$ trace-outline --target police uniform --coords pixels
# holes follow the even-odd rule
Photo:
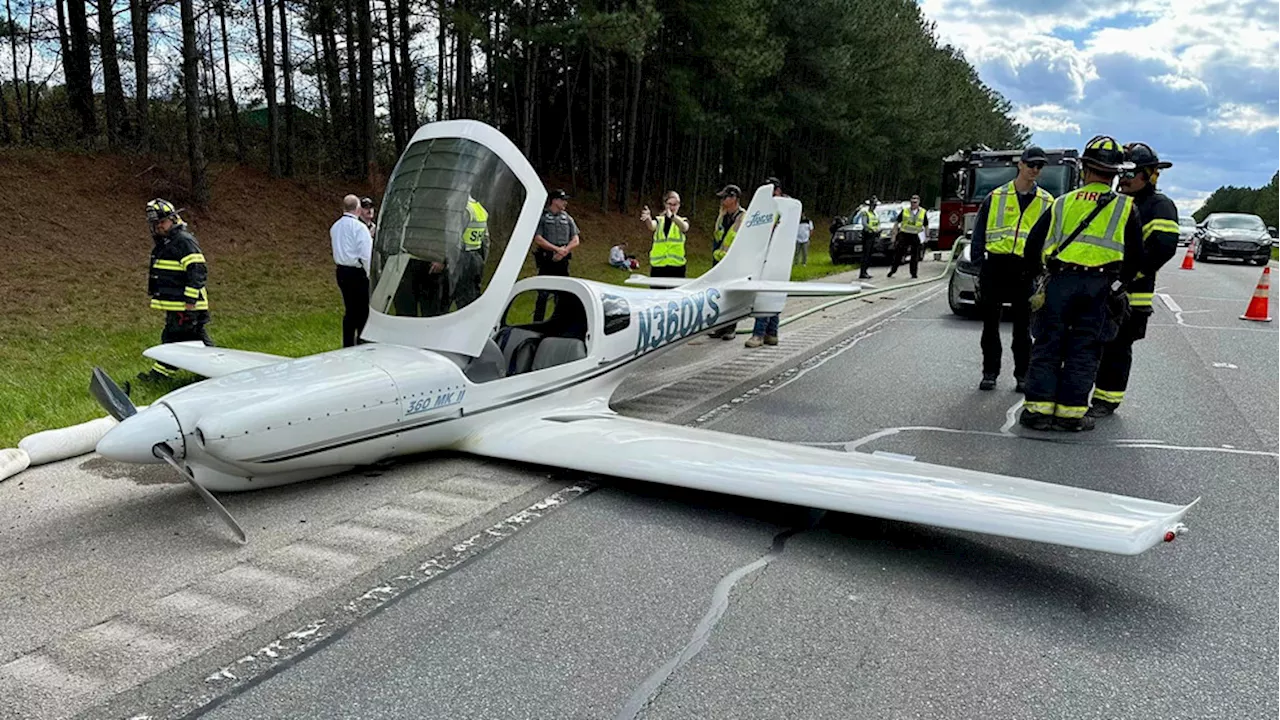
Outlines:
[[[1153,311],[1152,306],[1157,271],[1177,254],[1179,228],[1177,207],[1174,202],[1154,188],[1159,169],[1171,167],[1172,163],[1160,162],[1152,150],[1142,143],[1128,146],[1127,159],[1136,166],[1136,172],[1147,172],[1147,183],[1132,196],[1142,228],[1144,253],[1142,268],[1128,286],[1128,295],[1131,313],[1115,338],[1104,346],[1093,393],[1092,406],[1087,414],[1093,417],[1104,417],[1113,413],[1124,399],[1132,363],[1132,344],[1145,336],[1148,321]]]
[[[1013,375],[1021,391],[1028,371],[1031,344],[1029,304],[1030,285],[1024,253],[1027,237],[1031,229],[1053,203],[1052,195],[1035,185],[1029,193],[1019,193],[1012,182],[995,189],[984,199],[976,217],[970,256],[979,267],[978,299],[983,321],[980,344],[983,357],[983,389],[993,389],[1001,369],[1003,350],[1000,332],[1003,303],[1009,302],[1012,326]],[[1023,156],[1035,160],[1032,148]]]
[[[148,288],[150,308],[165,311],[165,323],[161,336],[161,343],[167,343],[198,340],[209,346],[214,344],[208,334],[206,326],[210,319],[207,286],[207,264],[197,241],[170,203],[159,198],[148,203],[147,212],[152,223],[168,218],[174,223],[166,234],[153,234],[154,245],[150,257]],[[148,373],[140,373],[139,378],[144,380],[172,376],[178,368],[156,361]]]
[[[893,277],[902,262],[904,252],[910,252],[909,266],[911,277],[916,279],[920,256],[918,251],[921,243],[921,235],[927,229],[928,221],[925,209],[919,206],[913,211],[908,205],[900,211],[897,219],[899,230],[895,238],[892,266],[887,277]]]
[[[555,212],[548,210],[541,216],[536,232],[548,242],[557,247],[566,247],[575,235],[579,235],[579,229],[574,220],[567,211]],[[553,253],[536,246],[533,252],[538,275],[559,276],[569,276],[569,267],[572,254],[568,254],[560,261],[555,261]],[[546,305],[550,293],[539,291],[535,303],[533,319],[536,323],[545,317]],[[562,192],[558,191],[552,196],[568,199]]]
[[[1044,266],[1048,271],[1042,306],[1035,313],[1032,332],[1034,338],[1020,424],[1039,431],[1054,428],[1076,431],[1092,429],[1095,419],[1086,416],[1088,399],[1097,372],[1113,291],[1128,284],[1140,269],[1143,255],[1141,226],[1131,197],[1113,194],[1108,184],[1096,181],[1056,198],[1048,213],[1042,215],[1026,238],[1025,256],[1034,277]],[[1087,144],[1081,161],[1104,174],[1117,172],[1124,158],[1119,144],[1109,137],[1096,137]]]
[[[859,212],[855,217],[862,216],[862,228],[861,232],[862,246],[859,279],[872,279],[868,269],[870,265],[874,244],[880,235],[879,218],[874,212],[875,202],[873,198]]]
[[[458,309],[465,307],[480,297],[485,262],[488,249],[488,226],[489,214],[482,204],[473,198],[469,198],[466,210],[467,222],[461,237],[461,252],[455,265],[453,278],[454,284],[453,295]]]

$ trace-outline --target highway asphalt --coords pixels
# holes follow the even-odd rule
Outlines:
[[[1123,557],[601,478],[596,489],[503,543],[402,596],[287,665],[217,698],[203,710],[207,718],[552,718],[1257,718],[1277,716],[1278,370],[1277,324],[1240,321],[1261,269],[1250,266],[1199,263],[1194,271],[1164,270],[1148,337],[1136,346],[1133,376],[1124,406],[1091,434],[1025,433],[1009,422],[1019,400],[1007,369],[996,392],[979,392],[978,323],[951,316],[941,292],[734,406],[704,425],[719,430],[859,452],[890,452],[928,461],[1178,503],[1201,500],[1187,517],[1190,534],[1137,557]]]

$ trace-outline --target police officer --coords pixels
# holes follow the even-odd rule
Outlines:
[[[453,295],[457,309],[462,309],[476,300],[480,295],[485,262],[487,257],[489,240],[487,225],[489,217],[487,210],[474,197],[468,196],[466,211],[466,223],[461,236],[461,252],[453,267]]]
[[[1125,164],[1123,148],[1111,137],[1096,136],[1087,143],[1081,157],[1084,186],[1058,197],[1034,225],[1026,239],[1024,256],[1033,276],[1047,269],[1042,297],[1038,289],[1031,306],[1035,312],[1032,348],[1020,424],[1033,430],[1092,430],[1095,419],[1086,415],[1088,398],[1098,367],[1106,327],[1111,319],[1115,297],[1123,300],[1123,289],[1142,267],[1142,229],[1131,197],[1113,193],[1110,185]]]
[[[209,318],[207,288],[207,266],[199,245],[172,204],[157,197],[146,204],[146,214],[154,244],[151,254],[148,288],[151,308],[165,311],[165,324],[161,336],[162,343],[198,340],[209,346],[214,345],[206,329]],[[137,375],[139,380],[148,381],[172,377],[178,368],[156,361],[150,370]]]
[[[745,214],[740,204],[741,188],[735,184],[727,184],[717,195],[722,202],[712,233],[712,260],[713,266],[723,259],[729,250],[741,226]],[[718,337],[723,340],[732,340],[736,331],[736,322],[713,331],[710,337]]]
[[[690,226],[687,219],[678,215],[681,206],[680,195],[674,191],[668,191],[664,198],[664,211],[657,219],[653,217],[647,204],[642,210],[641,220],[653,234],[650,262],[652,277],[686,277],[687,261],[685,251],[685,241]]]
[[[1120,173],[1119,186],[1121,192],[1133,198],[1144,238],[1144,257],[1142,268],[1127,288],[1131,313],[1115,338],[1104,346],[1093,393],[1092,404],[1086,415],[1098,419],[1113,414],[1123,400],[1131,368],[1133,342],[1144,337],[1151,313],[1157,271],[1177,253],[1179,228],[1177,207],[1173,201],[1155,189],[1160,170],[1173,166],[1168,162],[1161,162],[1154,151],[1145,143],[1131,143],[1125,147],[1127,161],[1133,168]]]
[[[971,261],[980,268],[978,288],[983,327],[980,343],[983,357],[982,379],[978,388],[985,391],[994,390],[1000,372],[1003,351],[1000,333],[1000,323],[1004,302],[1010,303],[1012,321],[1015,391],[1024,392],[1031,345],[1029,304],[1030,282],[1023,256],[1027,235],[1036,222],[1050,207],[1054,198],[1036,182],[1047,161],[1047,154],[1036,145],[1024,150],[1018,162],[1016,177],[1009,183],[992,191],[983,201],[976,215],[970,252]]]
[[[862,248],[859,279],[871,279],[868,269],[871,262],[873,248],[880,235],[879,218],[874,212],[878,202],[878,198],[871,196],[855,215],[853,223],[861,222],[861,229]]]
[[[579,229],[574,220],[566,211],[569,196],[562,188],[551,191],[548,209],[541,217],[534,238],[535,246],[533,252],[538,275],[569,276],[569,263],[573,251],[580,243]],[[539,291],[536,299],[533,320],[538,323],[545,317],[546,305],[550,293]]]
[[[926,212],[920,205],[919,195],[912,195],[909,206],[902,209],[895,220],[893,231],[894,243],[892,266],[887,276],[893,277],[902,261],[904,252],[910,252],[909,267],[912,279],[918,277],[919,250],[922,246],[922,237],[928,227],[928,220]]]

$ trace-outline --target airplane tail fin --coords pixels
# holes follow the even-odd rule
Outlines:
[[[766,270],[775,263],[770,262],[771,242],[778,217],[779,201],[791,199],[772,197],[773,186],[767,183],[757,189],[744,213],[741,225],[732,244],[723,259],[708,271],[693,281],[690,285],[722,285],[730,281],[746,279],[759,280],[765,279]],[[790,257],[789,255],[785,274],[781,279],[789,278]],[[794,227],[791,244],[794,248]]]

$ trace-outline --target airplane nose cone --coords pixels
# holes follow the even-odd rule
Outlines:
[[[116,461],[140,464],[157,464],[163,462],[152,453],[152,448],[158,443],[167,443],[177,457],[181,458],[186,454],[180,424],[167,405],[158,403],[129,417],[106,433],[98,443],[96,449],[100,455]]]

